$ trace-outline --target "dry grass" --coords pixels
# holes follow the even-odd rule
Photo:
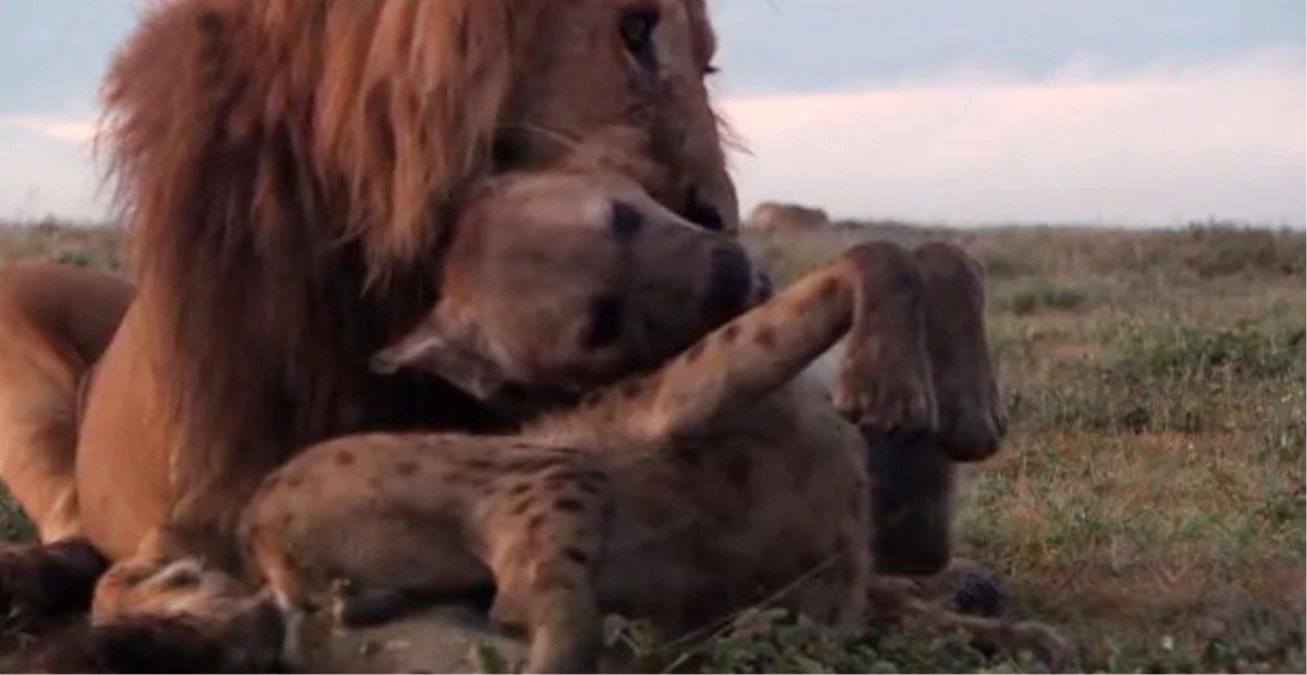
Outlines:
[[[989,330],[1013,424],[1007,448],[995,460],[975,470],[959,530],[962,551],[1006,574],[1015,594],[1037,616],[1064,627],[1082,644],[1087,669],[1113,671],[1242,671],[1303,672],[1304,586],[1304,255],[1304,235],[1206,224],[1170,232],[1025,228],[932,233],[959,241],[986,263],[989,276]],[[797,242],[768,237],[754,241],[755,251],[789,276],[864,235],[847,231]],[[895,228],[874,234],[914,242],[927,233]]]
[[[1304,239],[1301,233],[1246,230],[1214,223],[1174,232],[1012,227],[962,233],[883,224],[814,235],[774,234],[750,238],[752,249],[785,281],[855,241],[871,237],[911,242],[930,236],[956,239],[985,262],[989,273],[989,327],[1013,424],[1006,451],[975,471],[959,527],[962,552],[1006,574],[1015,597],[1037,617],[1061,626],[1082,645],[1085,670],[1145,672],[1225,671],[1304,672],[1304,491]],[[836,636],[765,613],[746,616],[687,667],[744,671],[1027,671],[1036,664],[988,660],[958,640],[916,641],[900,633]],[[37,258],[107,266],[119,265],[113,233],[44,226],[0,231],[0,262]]]
[[[23,261],[48,261],[113,270],[120,270],[123,265],[119,243],[119,234],[116,229],[105,227],[69,227],[50,220],[33,223],[16,223],[0,221],[0,265]]]

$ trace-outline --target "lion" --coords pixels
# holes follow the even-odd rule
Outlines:
[[[76,494],[47,549],[23,552],[24,565],[67,549],[108,559],[201,557],[207,564],[234,569],[240,564],[232,534],[237,514],[259,482],[299,447],[333,436],[379,428],[510,430],[516,421],[490,416],[476,400],[439,379],[372,374],[367,359],[393,336],[410,328],[442,290],[429,283],[445,260],[450,220],[478,180],[502,171],[544,167],[580,146],[612,163],[668,208],[711,230],[734,231],[739,219],[734,188],[725,167],[722,127],[706,92],[716,42],[702,0],[172,0],[145,8],[139,27],[113,59],[104,85],[105,123],[100,139],[126,229],[138,290],[96,367],[75,441],[5,448],[2,478],[45,532],[42,511],[20,495]],[[8,467],[46,462],[58,469],[39,475],[10,473]],[[45,457],[78,457],[74,466]]]
[[[768,301],[769,290],[734,239],[699,228],[663,208],[622,176],[555,173],[494,178],[470,200],[456,230],[439,284],[446,292],[414,330],[373,357],[373,369],[388,373],[412,367],[431,372],[527,423],[518,433],[376,432],[344,436],[311,446],[266,478],[243,517],[241,536],[254,584],[241,587],[193,564],[116,569],[97,592],[95,610],[100,648],[138,669],[205,656],[200,668],[246,670],[288,665],[304,671],[341,668],[337,631],[389,620],[404,610],[489,592],[494,621],[529,635],[531,672],[592,672],[598,665],[600,617],[610,611],[648,618],[675,635],[760,602],[773,601],[838,625],[862,620],[870,596],[880,613],[925,615],[946,628],[966,628],[1009,649],[1035,649],[1050,659],[1062,658],[1062,639],[1047,627],[961,617],[917,602],[897,585],[871,582],[873,570],[902,563],[900,550],[882,544],[883,528],[907,543],[908,558],[931,560],[946,543],[952,475],[958,462],[980,459],[975,447],[888,445],[880,437],[913,438],[936,428],[938,411],[933,367],[954,368],[934,354],[962,355],[956,332],[929,339],[927,296],[974,308],[979,285],[961,251],[938,243],[910,253],[892,244],[862,244]],[[800,372],[846,333],[850,342],[832,407]],[[350,663],[351,672],[432,669],[432,662]],[[646,283],[673,259],[692,274]],[[315,616],[334,606],[335,617],[325,624]],[[675,335],[705,336],[692,345]]]

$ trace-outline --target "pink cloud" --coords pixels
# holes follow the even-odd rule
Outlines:
[[[1002,221],[1104,221],[1160,224],[1211,216],[1302,224],[1305,219],[1304,187],[1307,147],[1303,49],[1293,47],[1263,50],[1225,61],[1180,67],[1161,64],[1124,73],[1104,73],[1085,59],[1046,79],[1025,82],[999,73],[957,71],[922,80],[835,93],[751,97],[725,100],[724,110],[753,153],[734,158],[745,207],[761,199],[782,198],[818,204],[842,216],[890,216],[964,223]]]
[[[96,130],[96,123],[87,120],[75,118],[57,118],[38,115],[13,115],[11,116],[0,116],[0,127],[9,127],[31,132],[59,140],[74,142],[85,142],[92,139]]]

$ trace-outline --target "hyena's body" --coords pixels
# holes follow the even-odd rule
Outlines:
[[[334,440],[307,450],[270,479],[247,514],[246,537],[280,604],[292,613],[317,611],[328,601],[340,601],[347,617],[357,607],[493,584],[497,590],[492,616],[531,635],[531,670],[588,670],[595,666],[604,612],[646,617],[673,631],[692,628],[768,598],[822,620],[847,624],[864,616],[868,580],[871,525],[866,440],[796,374],[851,329],[850,347],[835,401],[859,426],[891,431],[932,426],[935,407],[924,340],[923,285],[908,253],[886,244],[858,247],[772,300],[725,325],[655,372],[605,388],[572,411],[551,415],[514,437],[370,434]]]

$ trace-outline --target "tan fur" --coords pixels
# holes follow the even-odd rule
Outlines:
[[[703,81],[714,45],[701,0],[283,0],[176,0],[147,8],[140,27],[113,60],[105,85],[106,130],[101,140],[130,232],[141,291],[108,352],[86,410],[88,431],[80,440],[77,491],[94,509],[83,513],[85,533],[115,559],[131,555],[152,529],[167,523],[166,536],[154,538],[171,556],[194,551],[219,564],[233,564],[230,534],[237,509],[262,478],[299,446],[339,434],[371,428],[437,427],[473,430],[494,426],[468,397],[442,384],[368,373],[367,358],[391,336],[411,326],[440,290],[429,285],[445,254],[450,218],[479,179],[501,170],[546,166],[580,144],[630,176],[665,205],[732,230],[739,219],[714,116]],[[622,17],[630,12],[660,14],[647,60],[629,53],[618,33]]]
[[[0,269],[0,369],[0,473],[7,487],[37,527],[41,541],[48,543],[78,534],[77,497],[72,481],[81,393],[85,389],[92,368],[108,344],[133,295],[131,285],[118,277],[68,266],[49,264],[22,264]]]
[[[0,267],[0,471],[12,496],[35,525],[41,545],[0,542],[0,609],[11,623],[37,620],[58,612],[86,608],[91,590],[107,564],[93,546],[77,536],[80,532],[78,496],[74,486],[77,436],[82,414],[82,396],[94,374],[94,367],[132,297],[132,286],[115,276],[67,266],[37,263]]]

